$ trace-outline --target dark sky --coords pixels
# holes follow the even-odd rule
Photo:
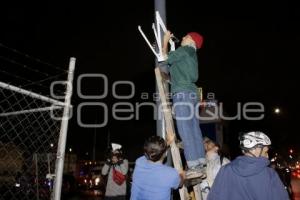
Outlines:
[[[239,4],[227,2],[223,3],[214,2],[205,4],[198,1],[175,1],[167,0],[167,16],[168,28],[180,39],[186,32],[195,31],[202,33],[205,39],[203,48],[198,52],[199,58],[199,78],[198,85],[203,87],[205,94],[212,91],[220,102],[224,102],[224,106],[228,113],[235,113],[235,106],[237,102],[257,101],[264,103],[266,110],[264,120],[258,122],[240,121],[227,122],[226,137],[227,143],[232,146],[236,145],[236,136],[239,131],[258,129],[265,131],[273,138],[275,146],[284,146],[297,145],[300,138],[296,128],[299,117],[295,114],[298,110],[297,83],[298,75],[296,69],[300,63],[298,56],[300,52],[300,31],[299,26],[300,20],[299,7],[285,1],[265,3],[247,3]],[[89,73],[105,74],[108,78],[109,86],[109,96],[102,100],[84,100],[79,98],[75,89],[72,102],[75,108],[83,102],[104,102],[111,108],[118,100],[112,97],[111,89],[114,81],[129,80],[135,84],[136,89],[135,96],[130,102],[142,102],[140,93],[147,93],[151,94],[155,91],[154,66],[154,57],[137,30],[137,25],[142,25],[144,31],[153,38],[151,26],[154,16],[154,1],[114,1],[94,3],[88,2],[62,2],[44,1],[33,4],[20,1],[1,6],[0,22],[1,26],[0,37],[0,42],[6,46],[55,65],[66,69],[69,57],[73,56],[77,58],[75,80],[75,87],[77,78],[80,74]],[[122,143],[129,153],[141,148],[144,138],[155,133],[155,122],[151,117],[149,110],[145,109],[140,120],[134,120],[123,122],[110,119],[107,127],[96,129],[81,128],[77,125],[76,116],[71,119],[67,144],[81,155],[92,151],[93,133],[97,133],[97,152],[102,152],[106,147],[107,135],[109,131],[111,141]],[[97,94],[103,91],[103,83],[95,80],[89,80],[82,84],[83,94]],[[101,118],[102,110],[92,109],[86,109],[82,118],[86,123],[93,123]],[[279,106],[282,110],[281,116],[275,116],[272,112],[275,106]],[[120,93],[126,93],[128,88],[119,88]]]

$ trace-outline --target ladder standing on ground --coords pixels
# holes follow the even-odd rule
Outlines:
[[[163,116],[165,121],[166,130],[167,134],[171,134],[176,135],[171,111],[171,106],[169,101],[166,97],[166,93],[168,85],[167,85],[166,81],[163,77],[160,68],[156,67],[155,72],[159,94],[162,105]],[[157,53],[143,32],[140,26],[137,26],[141,34],[158,60],[160,62],[165,60],[165,56],[162,54],[164,53],[162,49],[160,28],[162,28],[164,32],[168,32],[158,12],[156,12],[156,20],[157,24],[152,26],[156,40],[156,42],[158,49]],[[174,166],[179,172],[183,169],[182,162],[179,150],[175,143],[175,139],[171,144],[171,152],[173,160]],[[179,191],[181,200],[185,200],[189,199],[187,189],[184,185]],[[196,200],[201,200],[201,191],[199,185],[196,185],[193,187]],[[175,46],[173,41],[171,38],[169,41],[171,47],[171,51],[175,51]],[[193,174],[188,178],[198,178],[202,176],[202,174]]]

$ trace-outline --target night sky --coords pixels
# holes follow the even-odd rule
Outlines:
[[[132,81],[135,85],[135,96],[128,101],[133,102],[145,102],[141,98],[142,93],[152,94],[155,90],[154,63],[154,56],[137,30],[137,26],[141,25],[146,34],[153,38],[151,24],[154,19],[154,1],[114,1],[94,3],[87,2],[75,3],[45,1],[32,4],[22,1],[1,5],[0,20],[1,27],[0,36],[0,43],[6,46],[67,70],[68,59],[72,56],[77,58],[75,79],[74,83],[76,88],[77,77],[81,74],[88,73],[105,74],[108,78],[109,95],[104,99],[83,100],[74,89],[72,103],[75,108],[75,115],[70,122],[67,146],[72,148],[78,155],[85,159],[85,152],[92,154],[93,138],[96,131],[96,157],[100,159],[107,146],[108,132],[110,133],[110,141],[123,144],[124,150],[132,161],[141,151],[141,147],[145,138],[156,133],[155,123],[151,115],[151,109],[143,109],[140,120],[120,121],[109,118],[107,126],[95,129],[91,128],[82,128],[78,126],[76,116],[76,107],[84,102],[104,102],[111,108],[118,100],[113,98],[111,89],[114,82],[123,80]],[[239,4],[226,2],[222,3],[213,2],[204,4],[199,1],[173,1],[167,0],[167,27],[180,39],[186,32],[197,31],[204,35],[204,47],[198,52],[199,64],[199,80],[197,84],[204,88],[204,94],[211,92],[215,93],[217,100],[224,103],[224,108],[228,114],[235,114],[237,101],[243,103],[251,101],[262,102],[266,109],[264,120],[256,122],[243,120],[226,122],[225,141],[233,150],[237,147],[237,135],[240,131],[251,130],[263,130],[274,140],[274,147],[283,149],[299,145],[298,123],[299,117],[295,114],[298,110],[297,80],[298,76],[296,69],[300,63],[298,58],[300,53],[300,18],[299,7],[285,1],[280,2]],[[91,95],[103,93],[103,82],[96,79],[90,79],[81,84],[82,94]],[[84,109],[82,120],[87,123],[94,123],[102,120],[103,110],[95,108]],[[274,115],[273,110],[276,105],[282,109],[282,113],[278,116]],[[126,95],[129,91],[127,87],[120,87],[117,92]],[[4,60],[0,60],[2,68]]]

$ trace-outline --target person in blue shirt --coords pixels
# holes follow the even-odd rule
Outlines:
[[[268,159],[268,152],[271,142],[268,136],[261,132],[254,131],[256,132],[250,132],[243,134],[240,138],[240,146],[244,155],[238,157],[230,163],[222,167],[217,176],[208,195],[208,200],[280,200],[288,200],[289,198],[288,194],[278,175],[275,170],[269,167],[270,162]]]
[[[140,157],[136,160],[132,181],[131,195],[130,200],[170,200],[171,193],[172,189],[176,189],[182,185],[185,177],[184,172],[185,171],[179,172],[174,168],[164,165],[163,162],[166,156],[166,152],[168,147],[167,143],[162,137],[158,136],[153,136],[147,139],[144,145],[144,155]]]

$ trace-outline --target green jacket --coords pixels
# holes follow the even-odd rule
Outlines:
[[[193,47],[187,46],[182,46],[177,49],[176,50],[169,53],[167,61],[170,66],[171,86],[171,91],[173,94],[176,92],[190,91],[195,93],[198,94],[198,92],[196,84],[195,84],[198,79],[198,63],[196,51]]]

